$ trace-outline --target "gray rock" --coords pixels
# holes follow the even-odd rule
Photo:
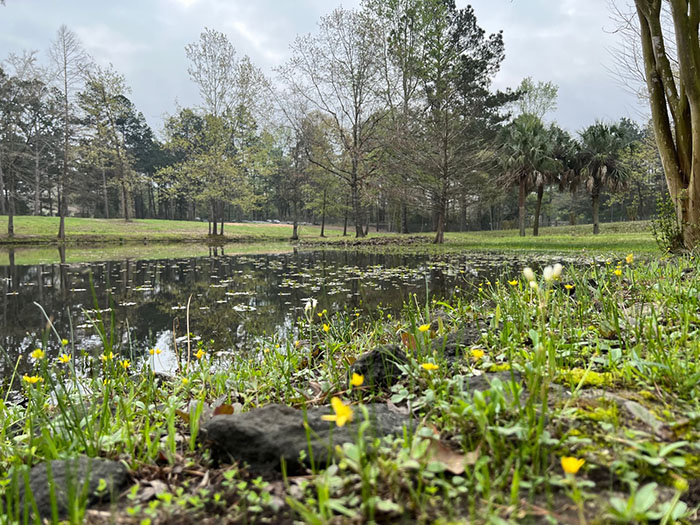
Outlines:
[[[456,331],[442,336],[435,337],[431,343],[431,347],[446,359],[451,362],[464,355],[464,349],[472,346],[478,343],[481,338],[481,331],[474,325],[466,325]]]
[[[52,519],[52,491],[59,520],[67,517],[69,505],[82,500],[89,506],[103,500],[115,500],[119,492],[126,484],[128,477],[128,471],[122,463],[103,459],[80,456],[80,457],[62,460],[56,460],[35,465],[28,473],[28,481],[30,497],[27,497],[24,477],[20,472],[16,477],[19,487],[19,515],[24,516],[26,507],[30,515],[34,515],[32,499],[35,503],[39,516],[44,519]],[[102,478],[107,485],[99,495],[97,491]]]
[[[351,373],[356,373],[364,376],[364,381],[363,385],[367,387],[389,387],[400,379],[401,373],[400,365],[403,365],[407,363],[405,352],[400,346],[395,345],[382,345],[361,356],[353,365],[351,369]]]
[[[288,406],[273,404],[242,413],[215,417],[202,426],[199,440],[211,450],[213,459],[224,462],[235,461],[246,463],[251,471],[258,473],[269,473],[280,470],[283,459],[288,474],[299,474],[304,472],[306,467],[311,466],[310,449],[315,467],[325,467],[332,457],[334,447],[339,444],[356,441],[359,425],[363,420],[362,414],[356,407],[353,421],[342,427],[337,427],[335,423],[322,420],[321,416],[332,414],[331,407],[317,407],[306,410],[306,419],[309,427],[308,438],[304,423],[305,419],[303,411]],[[402,432],[404,427],[409,421],[408,416],[393,411],[383,404],[367,404],[371,424],[365,435],[366,440]],[[306,456],[302,461],[299,455],[303,452]]]

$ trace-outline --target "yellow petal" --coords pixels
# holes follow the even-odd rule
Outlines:
[[[585,460],[573,457],[561,457],[561,466],[565,473],[570,474],[576,474],[579,470],[585,463]]]

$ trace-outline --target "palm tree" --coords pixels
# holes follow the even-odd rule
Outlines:
[[[592,206],[593,234],[599,234],[599,216],[600,196],[603,190],[607,189],[614,192],[625,188],[626,174],[621,168],[620,158],[624,148],[628,147],[634,138],[629,122],[624,120],[617,124],[609,125],[599,121],[580,132],[581,139],[580,160],[582,181],[591,195]]]
[[[526,113],[518,116],[507,128],[502,148],[503,162],[506,169],[504,181],[509,186],[517,185],[519,189],[519,222],[520,236],[525,236],[525,202],[527,195],[533,187],[538,187],[538,201],[537,205],[534,235],[536,235],[539,224],[539,215],[544,186],[559,169],[560,163],[553,157],[554,149],[551,133],[537,116]]]

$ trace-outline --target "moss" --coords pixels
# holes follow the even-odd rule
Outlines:
[[[577,413],[577,417],[593,421],[610,423],[617,426],[619,420],[618,413],[618,408],[616,403],[611,401],[600,400],[600,406],[578,408]]]
[[[602,373],[579,368],[573,368],[573,369],[562,371],[556,382],[561,383],[570,387],[576,387],[580,384],[584,387],[607,387],[615,385],[615,378],[613,374],[609,372]]]
[[[507,371],[511,370],[511,366],[510,363],[505,363],[501,364],[495,364],[489,367],[488,371],[491,372],[498,372]]]

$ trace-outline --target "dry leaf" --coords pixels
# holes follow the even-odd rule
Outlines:
[[[213,416],[222,415],[229,415],[234,413],[234,408],[232,405],[223,403],[225,404],[221,404],[215,408],[213,412]]]
[[[416,348],[416,342],[415,338],[412,334],[404,332],[402,333],[401,334],[401,338],[403,345],[407,348],[411,350],[415,350]]]
[[[397,413],[395,414],[407,415],[409,414],[409,410],[407,406],[405,407],[399,407],[389,400],[387,400],[387,408],[392,412]]]
[[[462,454],[453,450],[452,448],[440,441],[432,438],[428,451],[428,457],[432,460],[441,463],[445,466],[446,470],[456,475],[462,474],[465,470],[466,457]]]

